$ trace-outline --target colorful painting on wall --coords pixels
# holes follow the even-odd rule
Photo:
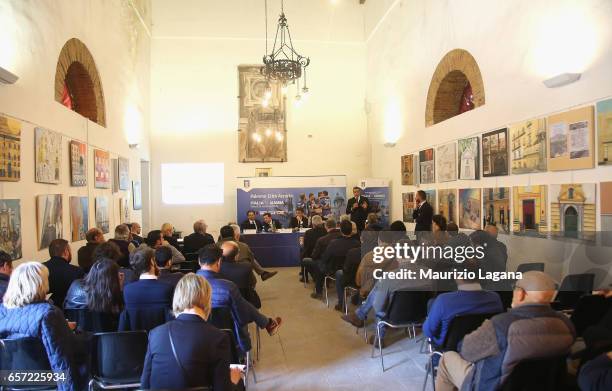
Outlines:
[[[402,185],[416,185],[416,177],[415,173],[416,173],[417,162],[416,155],[412,154],[408,154],[401,157],[401,167],[402,181]]]
[[[493,188],[483,188],[483,223],[497,226],[499,232],[507,234],[510,232],[510,205],[511,189],[508,187],[497,187]]]
[[[457,223],[457,193],[456,189],[439,189],[438,192],[438,214],[440,214],[446,218],[448,223],[452,222]]]
[[[551,231],[556,234],[567,237],[591,240],[595,239],[596,223],[596,184],[562,184],[560,185],[550,185],[551,199],[551,208],[550,212],[551,220]]]
[[[478,230],[481,229],[481,189],[469,188],[471,189],[459,189],[459,228]]]
[[[0,115],[0,181],[10,181],[15,182],[20,180],[20,174],[21,166],[20,159],[21,124],[18,120],[8,117]]]
[[[94,159],[95,181],[95,187],[107,189],[111,187],[110,157],[109,152],[102,150],[94,149]]]
[[[513,188],[512,216],[513,220],[513,232],[519,234],[539,235],[547,233],[547,192],[548,190],[546,185],[534,185],[530,186],[518,186]]]
[[[424,190],[426,194],[426,200],[432,207],[434,211],[434,214],[437,213],[437,205],[436,198],[437,190],[435,189],[432,189],[428,190]]]
[[[109,233],[110,221],[109,212],[108,197],[101,196],[95,198],[95,219],[96,227],[100,229],[104,234]]]
[[[414,208],[415,192],[408,192],[406,193],[402,193],[403,216],[403,221],[406,222],[410,222],[410,223],[414,222],[413,214]]]
[[[74,140],[70,141],[70,163],[71,181],[71,185],[76,187],[83,186],[87,186],[87,144]]]
[[[2,199],[0,202],[0,250],[1,250],[9,254],[13,260],[22,258],[22,239],[21,224],[20,203],[20,199]]]
[[[119,186],[119,190],[129,190],[130,185],[129,174],[129,159],[118,157],[118,168]]]
[[[71,224],[71,242],[85,240],[85,235],[89,227],[89,223],[88,219],[89,209],[88,197],[71,196],[69,199],[69,203]]]
[[[598,146],[598,165],[612,165],[612,99],[606,99],[608,100],[601,101],[597,103],[597,124]]]
[[[605,246],[612,247],[612,182],[600,182],[600,203],[601,225],[601,230],[603,242]]]
[[[547,121],[548,129],[548,148],[549,152],[548,161],[548,170],[554,171],[593,168],[595,159],[594,156],[594,111],[593,106],[587,106],[582,108],[576,109],[550,116]]]
[[[479,137],[472,137],[458,140],[458,148],[459,180],[475,180],[480,178],[480,158]]]
[[[63,238],[63,215],[62,194],[53,194],[51,195],[39,195],[36,197],[37,205],[37,218],[39,251],[40,250],[47,248],[52,240]]]
[[[419,152],[419,180],[420,184],[428,184],[435,183],[434,153],[434,149],[430,148]]]
[[[438,182],[448,182],[457,180],[457,168],[456,164],[457,160],[457,144],[453,142],[437,147],[436,150],[436,171],[438,175]]]
[[[61,134],[45,129],[37,127],[35,130],[35,181],[41,183],[60,184],[62,142],[62,138]]]
[[[510,126],[511,149],[512,165],[512,174],[521,174],[546,171],[547,164],[546,149],[546,120],[542,118],[527,121]]]
[[[136,210],[141,210],[142,206],[141,184],[140,181],[132,181],[133,204],[133,209]]]
[[[507,129],[503,128],[495,131],[484,133],[482,136],[482,141],[483,177],[501,176],[508,175],[508,138]]]
[[[120,221],[121,224],[126,224],[130,223],[129,198],[122,198],[120,199],[119,199]]]

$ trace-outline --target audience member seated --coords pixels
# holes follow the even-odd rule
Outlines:
[[[25,262],[15,268],[3,299],[3,303],[0,307],[0,335],[4,338],[19,338],[28,337],[39,338],[46,351],[52,371],[65,373],[66,381],[58,383],[59,390],[78,390],[86,388],[84,372],[80,363],[85,361],[81,359],[83,343],[70,329],[61,310],[47,302],[46,298],[49,288],[49,271],[44,265],[38,262]]]
[[[250,209],[247,213],[247,218],[246,220],[242,222],[240,226],[242,231],[247,230],[255,230],[258,232],[260,232],[262,228],[261,223],[260,221],[256,219],[256,216],[255,211],[251,210]]]
[[[115,229],[114,238],[108,241],[117,245],[120,250],[121,256],[117,262],[121,267],[129,267],[129,261],[130,255],[136,248],[130,239],[130,231],[126,224],[119,224]]]
[[[254,272],[259,275],[263,282],[279,273],[276,271],[270,272],[265,270],[258,262],[255,258],[255,256],[248,244],[240,241],[240,226],[233,224],[221,227],[220,232],[220,240],[218,244],[220,245],[226,241],[233,241],[239,246],[239,252],[236,258],[240,261],[245,261],[250,263]]]
[[[499,231],[496,225],[494,224],[487,224],[484,230],[490,235],[495,239],[495,243],[499,248],[504,257],[507,259],[507,246],[502,242],[498,240],[498,235]]]
[[[120,321],[120,330],[149,330],[171,319],[170,313],[173,291],[173,286],[158,280],[159,270],[155,261],[155,251],[149,248],[137,250],[133,255],[131,262],[135,272],[139,277],[139,280],[125,286],[123,294],[124,294],[125,309],[122,313]]]
[[[122,279],[119,273],[119,266],[113,259],[103,258],[96,261],[85,278],[73,281],[66,295],[64,303],[64,310],[78,310],[85,309],[104,316],[104,322],[108,327],[104,330],[94,330],[98,332],[106,331],[104,332],[117,331],[118,325],[119,315],[123,309]]]
[[[190,273],[177,284],[173,300],[173,309],[176,319],[157,327],[151,331],[140,385],[144,389],[190,389],[198,387],[210,387],[214,390],[232,390],[232,383],[236,384],[241,380],[242,372],[238,369],[230,369],[230,340],[228,335],[207,322],[211,311],[211,298],[212,294],[210,284],[200,276]]]
[[[301,264],[305,271],[305,273],[309,273],[312,275],[310,271],[314,265],[315,261],[319,260],[323,254],[325,250],[331,241],[341,237],[341,233],[339,227],[338,229],[336,221],[332,216],[325,221],[326,234],[318,239],[316,241],[310,257],[306,257],[302,259]],[[350,217],[348,220],[340,220],[343,221],[350,221]]]
[[[482,230],[473,231],[469,236],[473,246],[482,246],[484,249],[484,258],[478,261],[483,273],[492,272],[506,272],[507,254],[506,246],[488,233]],[[491,290],[506,290],[510,288],[505,280],[496,282],[488,279],[484,285],[483,283],[483,288]]]
[[[172,272],[172,252],[169,247],[161,246],[155,250],[155,259],[159,272],[158,280],[170,284],[174,289],[178,282],[184,275],[183,273],[179,272]]]
[[[104,235],[100,229],[96,228],[92,228],[87,231],[85,236],[87,241],[86,245],[81,247],[77,252],[78,258],[78,263],[84,273],[88,273],[91,267],[94,262],[93,257],[93,253],[95,249],[100,243],[104,243],[105,241]]]
[[[273,319],[262,314],[251,304],[247,300],[243,298],[237,286],[232,282],[223,278],[220,273],[222,260],[222,250],[216,245],[208,245],[201,250],[199,257],[201,268],[197,273],[206,279],[210,284],[212,288],[212,308],[222,307],[228,308],[231,312],[239,334],[238,338],[240,347],[243,352],[247,352],[251,350],[251,342],[247,327],[249,323],[254,322],[261,329],[265,328],[270,335],[274,335],[278,330],[281,325],[282,321],[280,317]]]
[[[221,265],[221,275],[228,280],[232,281],[239,289],[243,297],[257,308],[261,308],[261,301],[255,289],[256,283],[256,278],[253,272],[250,262],[238,261],[237,257],[239,250],[237,243],[233,241],[226,241],[222,243],[221,248],[223,252],[223,261]]]
[[[93,258],[94,262],[104,259],[108,259],[112,260],[117,263],[117,260],[121,257],[121,253],[118,246],[114,243],[109,241],[100,244],[95,249],[93,254]],[[119,273],[123,286],[138,280],[138,277],[131,267],[119,267]]]
[[[147,237],[143,243],[138,249],[142,249],[149,248],[155,250],[162,246],[168,247],[172,252],[172,263],[175,264],[180,263],[185,261],[184,255],[174,246],[165,240],[162,236],[162,232],[159,230],[153,230],[148,233]]]
[[[162,223],[161,231],[164,242],[165,241],[177,249],[179,248],[179,245],[177,240],[174,236],[174,228],[172,224],[168,223],[164,223],[163,225]]]
[[[316,243],[318,239],[326,235],[327,233],[322,217],[318,215],[314,215],[311,220],[311,226],[313,227],[304,233],[303,244],[301,258],[302,260],[306,258],[311,258]],[[304,282],[304,267],[302,264],[300,275],[300,282]]]
[[[344,301],[344,288],[350,286],[355,287],[355,279],[357,270],[361,260],[362,246],[358,246],[350,249],[347,253],[345,259],[342,269],[335,272],[335,283],[338,301],[334,308],[339,311],[343,311]]]
[[[367,215],[367,219],[365,223],[365,231],[379,231],[383,230],[384,227],[382,226],[376,213],[368,213]]]
[[[293,217],[291,217],[289,227],[295,230],[303,229],[308,227],[308,219],[305,215],[304,213],[304,209],[300,207],[296,208],[296,215]]]
[[[197,253],[200,249],[209,244],[214,244],[215,242],[213,236],[207,233],[207,226],[204,220],[200,219],[193,224],[194,233],[188,235],[184,238],[183,245],[183,252],[186,254],[193,253]]]
[[[604,391],[612,389],[612,351],[601,354],[597,357],[589,361],[581,367],[578,377],[578,384],[581,391]]]
[[[133,244],[137,247],[138,247],[144,242],[144,238],[141,236],[141,227],[139,223],[135,222],[132,223],[127,225],[130,229],[131,237]]]
[[[271,213],[267,212],[263,214],[263,220],[262,224],[261,229],[264,232],[274,232],[282,228],[281,224],[276,220],[272,218],[272,217]]]
[[[424,335],[430,338],[434,347],[438,347],[443,345],[450,324],[453,318],[458,315],[477,314],[496,314],[505,311],[498,293],[482,290],[478,280],[456,280],[458,291],[443,293],[436,297],[432,304],[425,322],[423,325],[423,331]],[[470,268],[467,264],[463,265],[472,272],[474,267]]]
[[[465,247],[471,244],[469,237],[465,233],[459,232],[459,228],[457,224],[453,222],[449,222],[447,225],[447,230],[449,238],[447,245],[451,247]]]
[[[340,225],[340,229],[341,237],[331,241],[319,259],[307,265],[307,269],[315,280],[315,292],[311,294],[311,298],[320,299],[321,297],[325,275],[334,275],[339,266],[333,263],[339,258],[345,258],[348,251],[352,248],[359,247],[361,243],[352,236],[352,232],[353,228],[351,222],[343,221]]]
[[[574,327],[566,316],[553,310],[550,306],[556,291],[556,284],[545,272],[531,271],[523,274],[523,278],[517,281],[513,294],[512,309],[487,320],[476,330],[464,337],[460,352],[447,352],[443,354],[439,364],[436,380],[436,390],[443,391],[457,389],[471,389],[475,388],[490,390],[498,388],[504,380],[509,376],[514,365],[522,360],[560,356],[567,353],[575,338]]]
[[[391,271],[396,269],[400,266],[395,258],[385,258],[379,263],[374,262],[373,251],[370,251],[363,256],[356,273],[355,280],[356,285],[359,289],[359,296],[362,298],[366,298],[373,288],[375,284],[374,274],[375,270],[379,269],[382,271]],[[376,239],[375,246],[388,246],[405,237],[405,232],[399,231],[386,232],[376,233],[376,235],[366,234],[362,235],[362,239],[368,238],[372,235],[372,239]]]
[[[11,274],[13,269],[11,256],[7,253],[3,251],[0,251],[0,301],[1,301],[7,289]]]
[[[50,260],[44,263],[49,271],[49,292],[52,294],[50,298],[55,305],[62,308],[67,291],[74,280],[82,278],[84,274],[83,270],[76,266],[70,264],[72,257],[71,249],[69,243],[63,239],[54,239],[49,246]]]

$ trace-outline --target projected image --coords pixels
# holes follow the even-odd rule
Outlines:
[[[170,163],[168,164],[162,164],[162,199],[164,204],[173,204],[178,205],[183,204],[221,204],[224,200],[224,163]]]

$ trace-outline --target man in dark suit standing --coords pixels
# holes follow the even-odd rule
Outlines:
[[[296,216],[292,217],[290,221],[290,225],[289,227],[293,229],[299,229],[297,230],[308,227],[308,219],[304,214],[304,209],[300,207],[299,207],[297,208],[296,209]]]
[[[265,212],[263,216],[264,221],[263,222],[261,228],[263,232],[273,232],[277,230],[282,228],[281,224],[276,220],[273,219],[271,214],[269,212]]]
[[[346,211],[347,214],[350,214],[351,221],[355,222],[359,231],[361,231],[365,228],[365,224],[369,210],[369,200],[365,197],[361,195],[361,188],[357,187],[353,187],[353,197],[348,200]]]
[[[417,235],[417,239],[419,239],[421,235],[420,232],[431,232],[432,228],[433,209],[426,199],[426,194],[424,190],[419,190],[416,194],[413,214],[413,218],[416,224],[415,229],[415,234]]]
[[[84,271],[76,266],[70,264],[72,257],[70,245],[65,239],[54,239],[49,246],[50,260],[43,263],[49,270],[49,293],[51,293],[51,299],[56,306],[63,309],[63,303],[67,292],[73,281],[84,277]]]
[[[256,216],[255,211],[251,210],[250,209],[247,213],[247,220],[243,221],[241,224],[241,229],[242,231],[247,230],[255,230],[260,233],[262,226],[261,228],[261,223],[260,221],[256,219]]]
[[[209,244],[215,244],[214,238],[206,232],[207,226],[204,220],[198,220],[193,224],[194,233],[188,235],[184,238],[183,247],[184,253],[197,253],[200,249]]]

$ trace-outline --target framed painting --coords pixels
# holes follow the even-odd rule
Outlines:
[[[594,111],[593,106],[589,106],[580,108],[549,116],[547,121],[548,127],[548,148],[549,152],[548,161],[548,170],[556,171],[593,168],[595,160],[594,153]]]
[[[600,202],[601,224],[602,239],[605,246],[612,247],[612,182],[600,182]]]
[[[492,188],[483,188],[483,223],[497,226],[499,231],[506,234],[510,233],[510,205],[511,189],[508,187],[496,187]]]
[[[62,138],[61,134],[43,128],[37,127],[35,130],[35,181],[39,183],[60,184]]]
[[[129,159],[118,157],[118,170],[119,186],[119,190],[129,190],[130,186],[129,171]]]
[[[96,227],[104,233],[109,233],[110,223],[108,197],[102,196],[95,198],[95,221]]]
[[[434,151],[433,147],[419,152],[419,184],[428,184],[435,183],[435,174]]]
[[[41,250],[48,248],[51,241],[56,239],[63,238],[63,215],[62,194],[53,194],[51,195],[39,195],[36,197],[37,211],[38,245],[38,249]]]
[[[457,168],[456,164],[457,160],[457,144],[454,142],[437,147],[435,155],[436,159],[436,170],[438,177],[438,182],[448,182],[457,180]]]
[[[597,110],[597,124],[598,158],[598,165],[612,165],[612,98],[598,102],[596,106]]]
[[[19,199],[2,199],[0,202],[0,250],[1,250],[9,254],[13,260],[22,258],[22,237],[20,201]]]
[[[556,235],[572,238],[591,240],[595,239],[596,225],[596,184],[575,184],[548,185],[550,189],[551,203],[550,215],[551,221],[551,231]]]
[[[142,206],[141,184],[140,181],[132,181],[132,185],[133,209],[136,210],[141,210]]]
[[[111,174],[110,165],[111,165],[109,152],[97,149],[94,149],[94,153],[95,187],[98,188],[109,189],[111,186]]]
[[[89,208],[88,197],[71,196],[69,199],[69,203],[71,224],[71,242],[85,240],[86,233],[89,228],[89,222],[88,218],[89,212]]]
[[[535,119],[515,124],[509,127],[510,131],[512,167],[512,174],[520,174],[540,172],[544,172],[547,170],[546,143],[546,120],[542,118],[540,119]]]
[[[413,216],[415,196],[415,192],[407,192],[402,194],[403,216],[403,221],[412,223],[414,220]]]
[[[480,178],[480,142],[479,137],[469,137],[471,138],[459,139],[458,142],[458,163],[459,167],[458,171],[460,180],[476,180]]]
[[[437,213],[437,206],[436,197],[437,193],[436,189],[430,189],[428,190],[424,190],[426,194],[426,201],[431,205],[433,210],[434,210],[434,214]]]
[[[130,215],[129,202],[129,198],[120,198],[119,200],[120,222],[122,224],[126,224],[130,223]]]
[[[0,162],[0,181],[7,181],[16,182],[20,180],[20,176],[21,164],[20,160],[21,152],[21,122],[15,119],[5,116],[0,115],[0,156],[5,157]]]
[[[481,229],[481,189],[477,188],[470,188],[466,189],[459,189],[459,214],[458,218],[459,222],[459,228],[476,230]]]
[[[87,144],[74,140],[70,141],[70,163],[71,185],[76,187],[87,186]]]
[[[513,187],[513,200],[512,204],[513,212],[513,232],[516,234],[522,234],[538,236],[546,234],[548,229],[547,224],[547,193],[548,189],[546,185],[534,185],[530,186],[519,186]]]
[[[416,173],[417,162],[416,155],[412,154],[408,154],[401,157],[401,165],[402,185],[417,185],[416,178],[415,172]]]
[[[447,222],[448,223],[452,222],[457,223],[457,193],[456,189],[439,189],[438,192],[438,213],[446,218]]]
[[[503,176],[508,174],[508,133],[506,128],[501,129],[485,133],[482,136],[482,155],[483,177]]]

